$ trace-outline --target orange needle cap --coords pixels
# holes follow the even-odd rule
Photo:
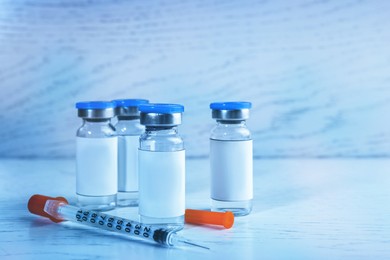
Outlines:
[[[57,198],[41,195],[36,194],[31,197],[28,202],[28,209],[31,213],[48,218],[54,222],[58,223],[64,220],[53,217],[46,212],[44,210],[47,200],[56,200],[68,204],[68,201],[63,197],[55,197]]]
[[[185,222],[187,223],[198,224],[208,224],[219,225],[223,226],[228,229],[232,227],[234,222],[234,217],[233,213],[229,211],[225,212],[215,212],[203,210],[200,210],[186,209],[185,214]]]

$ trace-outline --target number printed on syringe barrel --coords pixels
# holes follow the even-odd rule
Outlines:
[[[116,217],[110,216],[100,213],[92,211],[85,211],[81,209],[77,210],[76,218],[77,222],[82,222],[91,226],[97,226],[103,228],[107,230],[119,232],[129,235],[133,237],[142,236],[144,240],[146,238],[150,238],[150,241],[154,241],[153,236],[155,229],[153,229],[149,226],[143,225],[140,223]]]

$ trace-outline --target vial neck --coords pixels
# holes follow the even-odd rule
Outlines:
[[[110,124],[111,122],[111,118],[97,119],[96,118],[92,119],[88,118],[89,119],[85,118],[83,120],[84,125],[85,124]]]
[[[217,120],[217,123],[221,125],[246,125],[246,121],[244,120]]]
[[[78,129],[77,134],[78,137],[97,138],[101,138],[112,137],[116,135],[115,129],[112,125],[110,119],[111,118],[99,119],[89,119],[89,118],[83,120],[83,125]]]
[[[246,121],[245,120],[239,121],[241,120],[227,120],[229,121],[223,120],[218,120],[218,122],[216,126],[212,129],[210,137],[212,139],[218,140],[233,141],[239,141],[250,140],[251,138],[251,134],[249,130],[246,125]]]
[[[140,149],[146,151],[172,152],[176,151],[180,151],[184,149],[184,143],[177,130],[177,126],[146,126],[145,132],[140,137]]]
[[[158,132],[159,133],[172,134],[176,134],[177,132],[177,126],[146,126],[145,131],[148,133],[154,133]]]
[[[123,121],[138,120],[141,118],[138,116],[117,116],[118,120]]]

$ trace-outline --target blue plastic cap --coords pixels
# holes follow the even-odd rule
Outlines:
[[[148,104],[143,104],[138,106],[139,111],[145,113],[156,113],[165,114],[180,113],[184,112],[184,106],[177,104],[165,104],[152,103]]]
[[[114,102],[108,101],[85,101],[81,102],[77,102],[75,106],[78,109],[103,109],[112,108],[116,108],[116,104]]]
[[[214,110],[235,110],[246,109],[250,109],[252,106],[253,105],[249,102],[215,102],[210,104],[210,108]]]
[[[149,103],[149,100],[143,99],[120,99],[111,101],[115,103],[117,107],[137,107],[142,104],[146,104]]]

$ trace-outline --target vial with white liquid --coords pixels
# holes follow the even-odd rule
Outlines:
[[[117,181],[117,149],[118,144],[115,129],[111,124],[110,119],[115,116],[115,109],[116,105],[112,102],[100,101],[94,101],[90,102],[79,102],[75,104],[78,111],[78,116],[83,119],[83,125],[77,130],[76,151],[76,189],[78,204],[83,207],[96,210],[108,210],[116,207]]]
[[[217,102],[209,104],[212,111],[212,118],[217,120],[217,125],[212,129],[210,139],[210,160],[211,182],[211,202],[213,211],[232,211],[235,216],[241,216],[249,214],[252,208],[253,190],[253,152],[251,134],[246,125],[246,121],[249,117],[250,102]]]
[[[175,228],[180,229],[184,228],[185,198],[185,153],[183,140],[178,133],[177,126],[181,124],[181,118],[184,111],[184,107],[176,104],[145,104],[139,106],[140,114],[140,123],[146,127],[145,132],[140,136],[139,159],[139,208],[140,222],[148,224],[161,224]]]
[[[144,127],[140,123],[140,114],[138,108],[139,105],[148,103],[148,100],[142,99],[122,99],[113,101],[116,105],[117,122],[115,127],[118,137],[118,183],[117,206],[138,206],[138,159],[139,137],[144,131]]]

